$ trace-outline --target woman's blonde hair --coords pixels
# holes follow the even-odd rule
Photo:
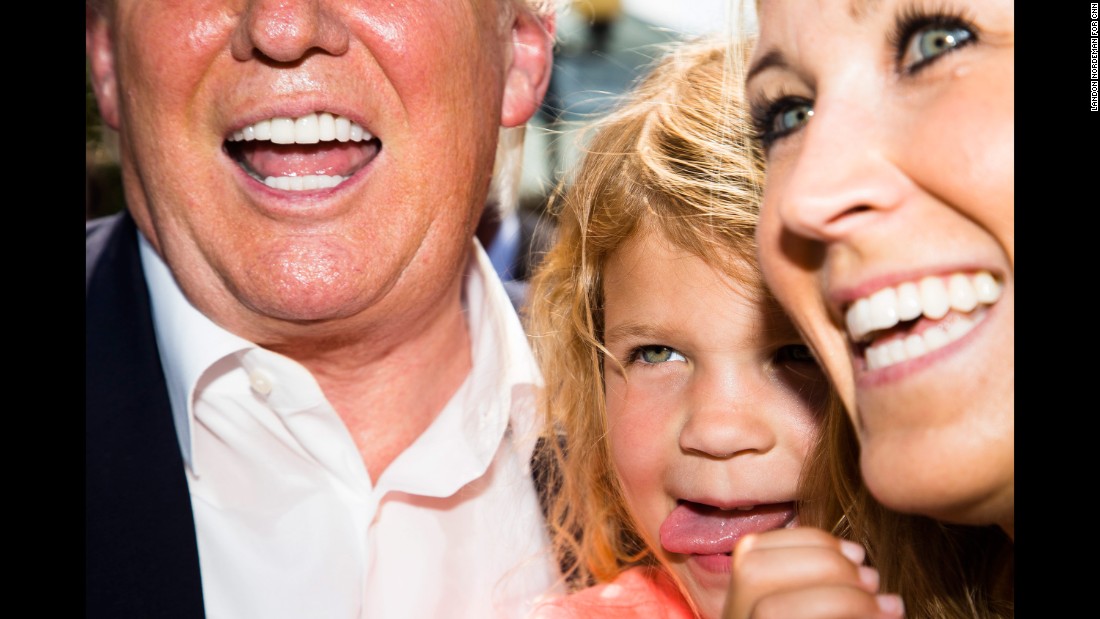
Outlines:
[[[880,590],[900,594],[904,600],[907,619],[1006,619],[1014,617],[1014,555],[1012,542],[1000,527],[952,525],[924,516],[900,513],[884,507],[872,496],[862,480],[859,462],[860,447],[848,415],[831,413],[824,418],[819,440],[804,466],[799,507],[800,524],[827,529],[838,536],[860,542],[868,550],[868,562],[880,572]]]
[[[740,45],[724,39],[672,44],[611,113],[589,126],[586,152],[574,178],[566,178],[549,202],[549,211],[557,217],[557,239],[532,279],[526,318],[533,346],[547,382],[540,405],[546,416],[544,466],[553,495],[547,512],[556,547],[571,583],[578,586],[611,580],[628,566],[657,562],[634,526],[611,463],[606,435],[603,364],[616,361],[603,348],[603,309],[602,272],[610,255],[626,240],[641,232],[660,231],[668,240],[737,278],[748,288],[766,294],[756,262],[755,230],[763,176],[762,157],[753,145],[739,87]]]

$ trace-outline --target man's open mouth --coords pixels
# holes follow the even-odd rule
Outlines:
[[[381,150],[381,142],[361,126],[344,117],[325,112],[316,112],[296,118],[279,117],[260,121],[239,129],[225,139],[224,150],[251,176],[269,187],[289,191],[307,191],[336,187],[371,162]]]

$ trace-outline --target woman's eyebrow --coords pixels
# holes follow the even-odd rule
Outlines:
[[[861,20],[870,13],[877,10],[881,4],[880,0],[851,0],[849,7],[849,15],[857,22]]]
[[[771,49],[751,64],[746,74],[745,81],[751,80],[756,74],[773,67],[788,69],[789,65],[779,50]],[[881,7],[881,0],[851,0],[848,12],[854,21],[860,22]]]
[[[770,68],[786,68],[789,66],[783,54],[778,50],[772,49],[753,62],[746,74],[746,83],[752,80],[755,75]]]

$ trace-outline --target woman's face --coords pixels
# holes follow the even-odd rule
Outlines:
[[[1012,534],[1014,467],[1014,12],[1009,0],[762,0],[759,37],[746,88],[767,156],[768,174],[759,238],[763,268],[770,285],[815,349],[851,413],[861,441],[861,467],[874,496],[892,508],[958,522],[999,524]]]

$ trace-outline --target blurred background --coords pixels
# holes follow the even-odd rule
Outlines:
[[[559,3],[555,64],[549,91],[539,115],[530,122],[526,134],[521,200],[525,205],[538,202],[552,184],[575,163],[583,145],[578,142],[580,128],[600,116],[615,104],[616,100],[661,52],[661,46],[671,41],[703,35],[733,33],[735,24],[730,12],[731,0],[576,0]]]
[[[577,141],[577,129],[601,115],[659,53],[659,45],[674,40],[706,34],[734,32],[736,24],[730,13],[730,0],[558,0],[558,27],[555,66],[548,96],[538,115],[529,122],[524,141],[522,176],[518,190],[519,208],[538,212],[555,182],[576,160],[582,146]],[[86,219],[112,213],[122,208],[114,133],[101,126],[94,98],[86,84]]]

